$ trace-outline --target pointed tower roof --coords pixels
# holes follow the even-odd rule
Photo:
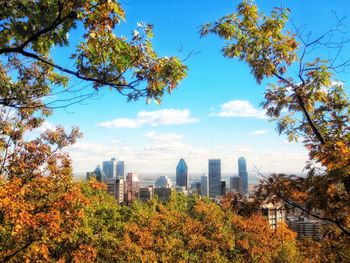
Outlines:
[[[187,165],[184,159],[180,159],[178,164],[177,167],[177,168],[182,170],[187,169]]]

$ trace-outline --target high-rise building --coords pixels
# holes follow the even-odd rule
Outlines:
[[[107,178],[111,178],[116,177],[116,160],[117,159],[113,158],[109,161],[104,161],[103,164],[103,170],[106,175]]]
[[[244,157],[240,157],[238,160],[238,172],[240,179],[241,177],[242,185],[243,195],[249,194],[248,193],[248,179],[247,166],[246,161]]]
[[[198,195],[201,195],[201,182],[194,182],[193,194],[194,193]]]
[[[98,165],[93,172],[87,172],[86,179],[87,177],[87,181],[88,180],[93,177],[95,177],[97,181],[101,182],[105,182],[106,178],[106,174],[104,172],[100,167],[99,165]]]
[[[186,187],[186,191],[188,188],[189,183],[188,172],[188,168],[186,162],[185,163],[184,159],[180,159],[180,160],[176,168],[176,186],[182,186]]]
[[[158,188],[171,188],[171,182],[170,178],[169,178],[166,176],[160,176],[155,182],[155,187]]]
[[[208,177],[207,175],[203,175],[202,177],[201,175],[201,195],[207,197],[209,196],[209,184]]]
[[[107,187],[107,191],[115,197],[119,204],[123,203],[124,199],[124,180],[121,178],[107,178],[106,181]]]
[[[125,180],[126,173],[124,172],[126,171],[125,166],[125,162],[123,161],[117,161],[116,164],[116,176],[124,179]]]
[[[222,196],[226,195],[226,181],[221,181],[221,186],[220,184],[221,188],[221,194]]]
[[[109,161],[104,161],[103,164],[103,170],[106,175],[107,178],[112,178],[119,177],[124,179],[124,181],[126,180],[125,175],[126,177],[125,166],[125,162],[123,161],[117,161],[116,158],[111,158],[111,160]]]
[[[209,196],[211,197],[215,197],[220,195],[221,193],[221,160],[219,159],[209,159],[208,163],[208,167],[209,187]]]
[[[127,174],[126,187],[126,196],[125,200],[128,205],[132,203],[134,201],[139,199],[139,195],[140,181],[138,175],[134,173],[129,173]]]
[[[241,178],[237,176],[233,176],[235,177],[230,177],[230,190],[238,193],[242,195],[243,195],[242,182]]]

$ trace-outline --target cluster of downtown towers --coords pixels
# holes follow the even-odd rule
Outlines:
[[[208,159],[208,175],[201,176],[200,187],[200,191],[202,196],[216,197],[223,194],[222,188],[225,187],[225,182],[223,187],[221,176],[221,159]],[[230,177],[230,189],[234,189],[242,195],[246,195],[248,192],[248,179],[247,166],[246,161],[244,157],[240,157],[238,160],[238,177]],[[188,168],[186,163],[184,159],[180,159],[180,160],[176,168],[176,185],[188,189],[189,183],[189,179]]]
[[[202,175],[199,183],[194,187],[200,195],[214,198],[225,194],[226,190],[226,185],[225,181],[222,181],[221,174],[221,159],[208,159],[208,175]],[[244,196],[248,193],[248,177],[246,160],[243,156],[238,159],[238,176],[232,177],[230,179],[230,191],[234,190]],[[124,161],[117,161],[114,157],[109,161],[104,161],[102,172],[98,165],[94,173],[100,175],[101,181],[106,180],[101,178],[103,177],[112,178],[120,177],[125,180],[125,165]],[[188,167],[184,159],[181,158],[176,168],[176,186],[189,191],[189,178]],[[130,180],[139,180],[136,174],[130,173]],[[129,185],[133,185],[131,181]]]

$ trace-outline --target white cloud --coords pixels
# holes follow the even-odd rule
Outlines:
[[[264,111],[256,108],[248,101],[246,100],[233,100],[228,102],[221,105],[221,110],[217,115],[216,113],[217,116],[229,118],[230,117],[242,117],[240,118],[249,117],[254,118],[263,119],[267,118]]]
[[[148,138],[149,142],[145,145],[144,150],[147,154],[146,155],[151,158],[168,159],[179,154],[187,153],[191,151],[192,147],[182,142],[184,136],[180,134],[172,133],[157,133],[153,131],[148,133],[144,134],[144,137]]]
[[[254,152],[251,148],[245,145],[234,145],[232,151],[233,152],[237,153],[239,155],[250,154]]]
[[[266,129],[260,129],[262,130],[257,130],[250,132],[250,135],[253,136],[258,136],[262,135],[267,134],[268,130]]]
[[[182,134],[170,133],[166,133],[160,134],[153,131],[145,134],[144,133],[144,137],[145,137],[154,141],[161,141],[170,142],[179,140],[183,138],[184,137]]]
[[[100,123],[99,124],[100,127],[109,128],[135,128],[139,127],[141,123],[136,119],[120,118],[114,120]]]
[[[198,122],[199,120],[190,116],[190,111],[187,109],[182,110],[172,109],[163,109],[165,110],[148,111],[142,111],[138,113],[136,118],[133,119],[129,118],[120,118],[110,121],[99,123],[99,127],[110,128],[135,128],[140,127],[146,125],[152,126],[152,127],[164,125],[173,125],[188,124]]]

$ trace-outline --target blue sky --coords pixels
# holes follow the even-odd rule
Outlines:
[[[189,68],[188,76],[171,95],[164,96],[161,105],[152,104],[147,105],[142,97],[138,102],[127,103],[125,98],[107,89],[99,92],[98,96],[88,100],[81,104],[73,105],[66,109],[57,109],[48,120],[47,126],[60,124],[68,128],[77,124],[84,134],[84,138],[68,150],[73,160],[74,172],[79,173],[93,170],[96,165],[112,157],[126,161],[127,171],[143,174],[174,172],[179,159],[184,157],[192,173],[207,173],[208,158],[221,158],[223,173],[237,174],[237,158],[241,155],[246,156],[249,171],[256,167],[265,173],[274,172],[301,173],[307,158],[307,153],[301,145],[288,143],[284,136],[278,136],[275,130],[275,124],[270,122],[259,107],[266,85],[276,80],[270,79],[259,85],[255,82],[246,65],[236,60],[223,58],[219,51],[225,42],[214,36],[200,39],[198,32],[200,25],[217,19],[235,9],[235,1],[183,0],[125,0],[123,6],[126,12],[127,23],[116,29],[117,34],[129,36],[138,21],[143,21],[154,25],[155,36],[153,40],[154,49],[162,56],[170,56],[174,55],[185,58],[190,51],[196,52],[185,62]],[[256,1],[261,10],[268,11],[274,6],[285,6],[291,9],[291,20],[297,25],[305,25],[317,35],[335,24],[334,9],[339,17],[347,15],[349,4],[347,0],[337,1],[315,0],[271,1]],[[70,33],[70,48],[53,50],[53,57],[62,64],[67,65],[67,59],[80,34],[79,29]],[[346,84],[350,74],[341,73],[337,77]],[[328,51],[319,49],[318,56],[329,56]],[[348,51],[344,49],[343,56],[350,55]],[[344,24],[350,25],[347,19]]]

